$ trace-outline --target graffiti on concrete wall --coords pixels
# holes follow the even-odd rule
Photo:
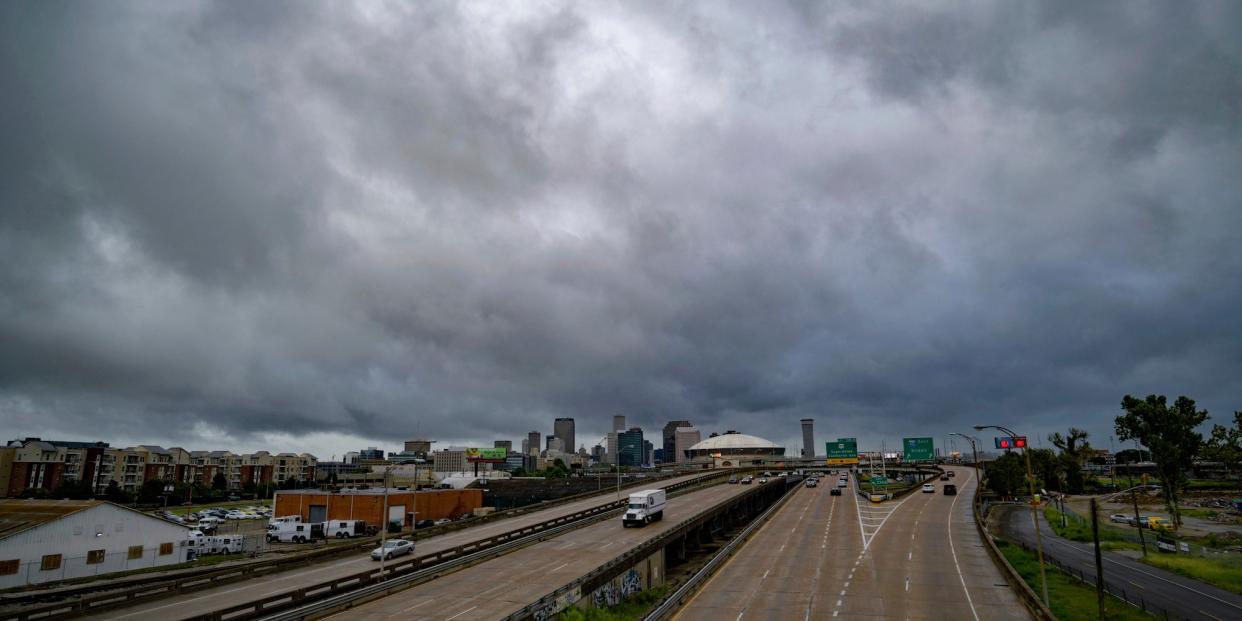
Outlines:
[[[623,574],[602,585],[591,594],[592,602],[595,607],[605,607],[616,606],[632,595],[639,593],[642,589],[641,575],[637,568],[631,568]]]
[[[640,575],[637,569],[632,568],[622,575],[621,584],[621,598],[624,599],[642,590]]]

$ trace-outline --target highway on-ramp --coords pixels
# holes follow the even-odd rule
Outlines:
[[[939,483],[934,494],[915,493],[898,500],[872,504],[848,490],[841,496],[831,496],[827,487],[802,489],[764,525],[746,545],[682,608],[678,620],[807,619],[1029,619],[1029,615],[987,553],[975,527],[970,502],[975,486],[972,469],[954,468],[957,496],[945,496]],[[831,476],[823,480],[826,487],[836,483]]]

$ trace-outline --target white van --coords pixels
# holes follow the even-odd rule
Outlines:
[[[628,504],[623,517],[623,528],[632,525],[643,525],[662,519],[662,514],[666,504],[666,491],[662,489],[654,489],[641,491],[630,494]]]

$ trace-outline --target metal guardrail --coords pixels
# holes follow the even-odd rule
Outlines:
[[[713,517],[717,513],[747,501],[767,490],[776,481],[772,481],[729,499],[713,507],[714,511],[701,513],[694,517],[686,519],[652,539],[648,540],[569,583],[545,595],[534,602],[503,618],[503,621],[522,621],[533,618],[537,611],[544,610],[566,593],[578,589],[614,572],[620,567],[627,567],[636,560],[645,557]]]
[[[318,600],[294,609],[262,617],[266,621],[291,621],[316,617],[330,611],[349,608],[422,583],[438,577],[503,555],[518,549],[621,513],[626,502],[621,501],[579,512],[592,515],[572,519],[568,516],[554,521],[563,523],[535,532],[535,526],[496,537],[506,537],[506,541],[462,551],[460,555],[431,564],[422,562],[425,557],[413,558],[392,565],[381,575],[378,569],[288,592],[253,602],[189,618],[183,621],[211,621],[252,619],[274,607],[294,605],[310,599]],[[724,477],[719,472],[674,484],[665,489],[673,496]]]
[[[761,514],[754,519],[748,526],[731,541],[714,554],[710,560],[658,606],[645,617],[643,621],[661,621],[668,618],[686,602],[688,598],[697,592],[703,582],[712,576],[756,532],[788,501],[801,486],[800,481],[791,484],[783,495]]]
[[[101,610],[135,605],[147,600],[217,586],[224,583],[285,571],[295,564],[306,565],[325,559],[374,548],[379,541],[380,537],[368,537],[349,544],[330,546],[299,554],[295,557],[277,558],[224,568],[205,568],[200,572],[172,579],[162,578],[125,587],[121,590],[65,601],[48,603],[0,613],[0,621],[33,621],[88,614]],[[562,523],[565,517],[583,519],[598,512],[589,509],[572,514],[454,548],[427,557],[442,557],[448,552],[482,543],[495,543],[514,532],[524,532],[532,528]],[[460,530],[451,525],[416,530],[418,538],[434,536]],[[665,489],[678,489],[723,475],[715,472],[674,484]],[[537,511],[564,503],[560,501],[573,502],[568,498],[552,503],[540,503]],[[510,516],[526,512],[523,507],[502,512]],[[598,509],[615,505],[616,501],[593,508]],[[649,479],[636,479],[640,482],[656,482]],[[586,496],[600,495],[594,492]],[[482,523],[471,520],[471,524]],[[355,579],[357,575],[347,578]]]

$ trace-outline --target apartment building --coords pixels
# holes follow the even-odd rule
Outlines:
[[[103,494],[112,481],[124,492],[134,493],[140,490],[145,481],[154,480],[211,486],[217,473],[224,474],[229,489],[241,489],[249,484],[281,483],[287,480],[314,480],[317,458],[308,454],[281,453],[276,456],[264,450],[249,454],[236,454],[229,451],[191,451],[179,447],[167,448],[151,445],[112,449],[107,443],[45,441],[35,437],[12,441],[0,449],[0,491],[5,496],[17,496],[28,489],[40,489],[50,492],[58,488],[62,481],[89,481],[96,494]]]

